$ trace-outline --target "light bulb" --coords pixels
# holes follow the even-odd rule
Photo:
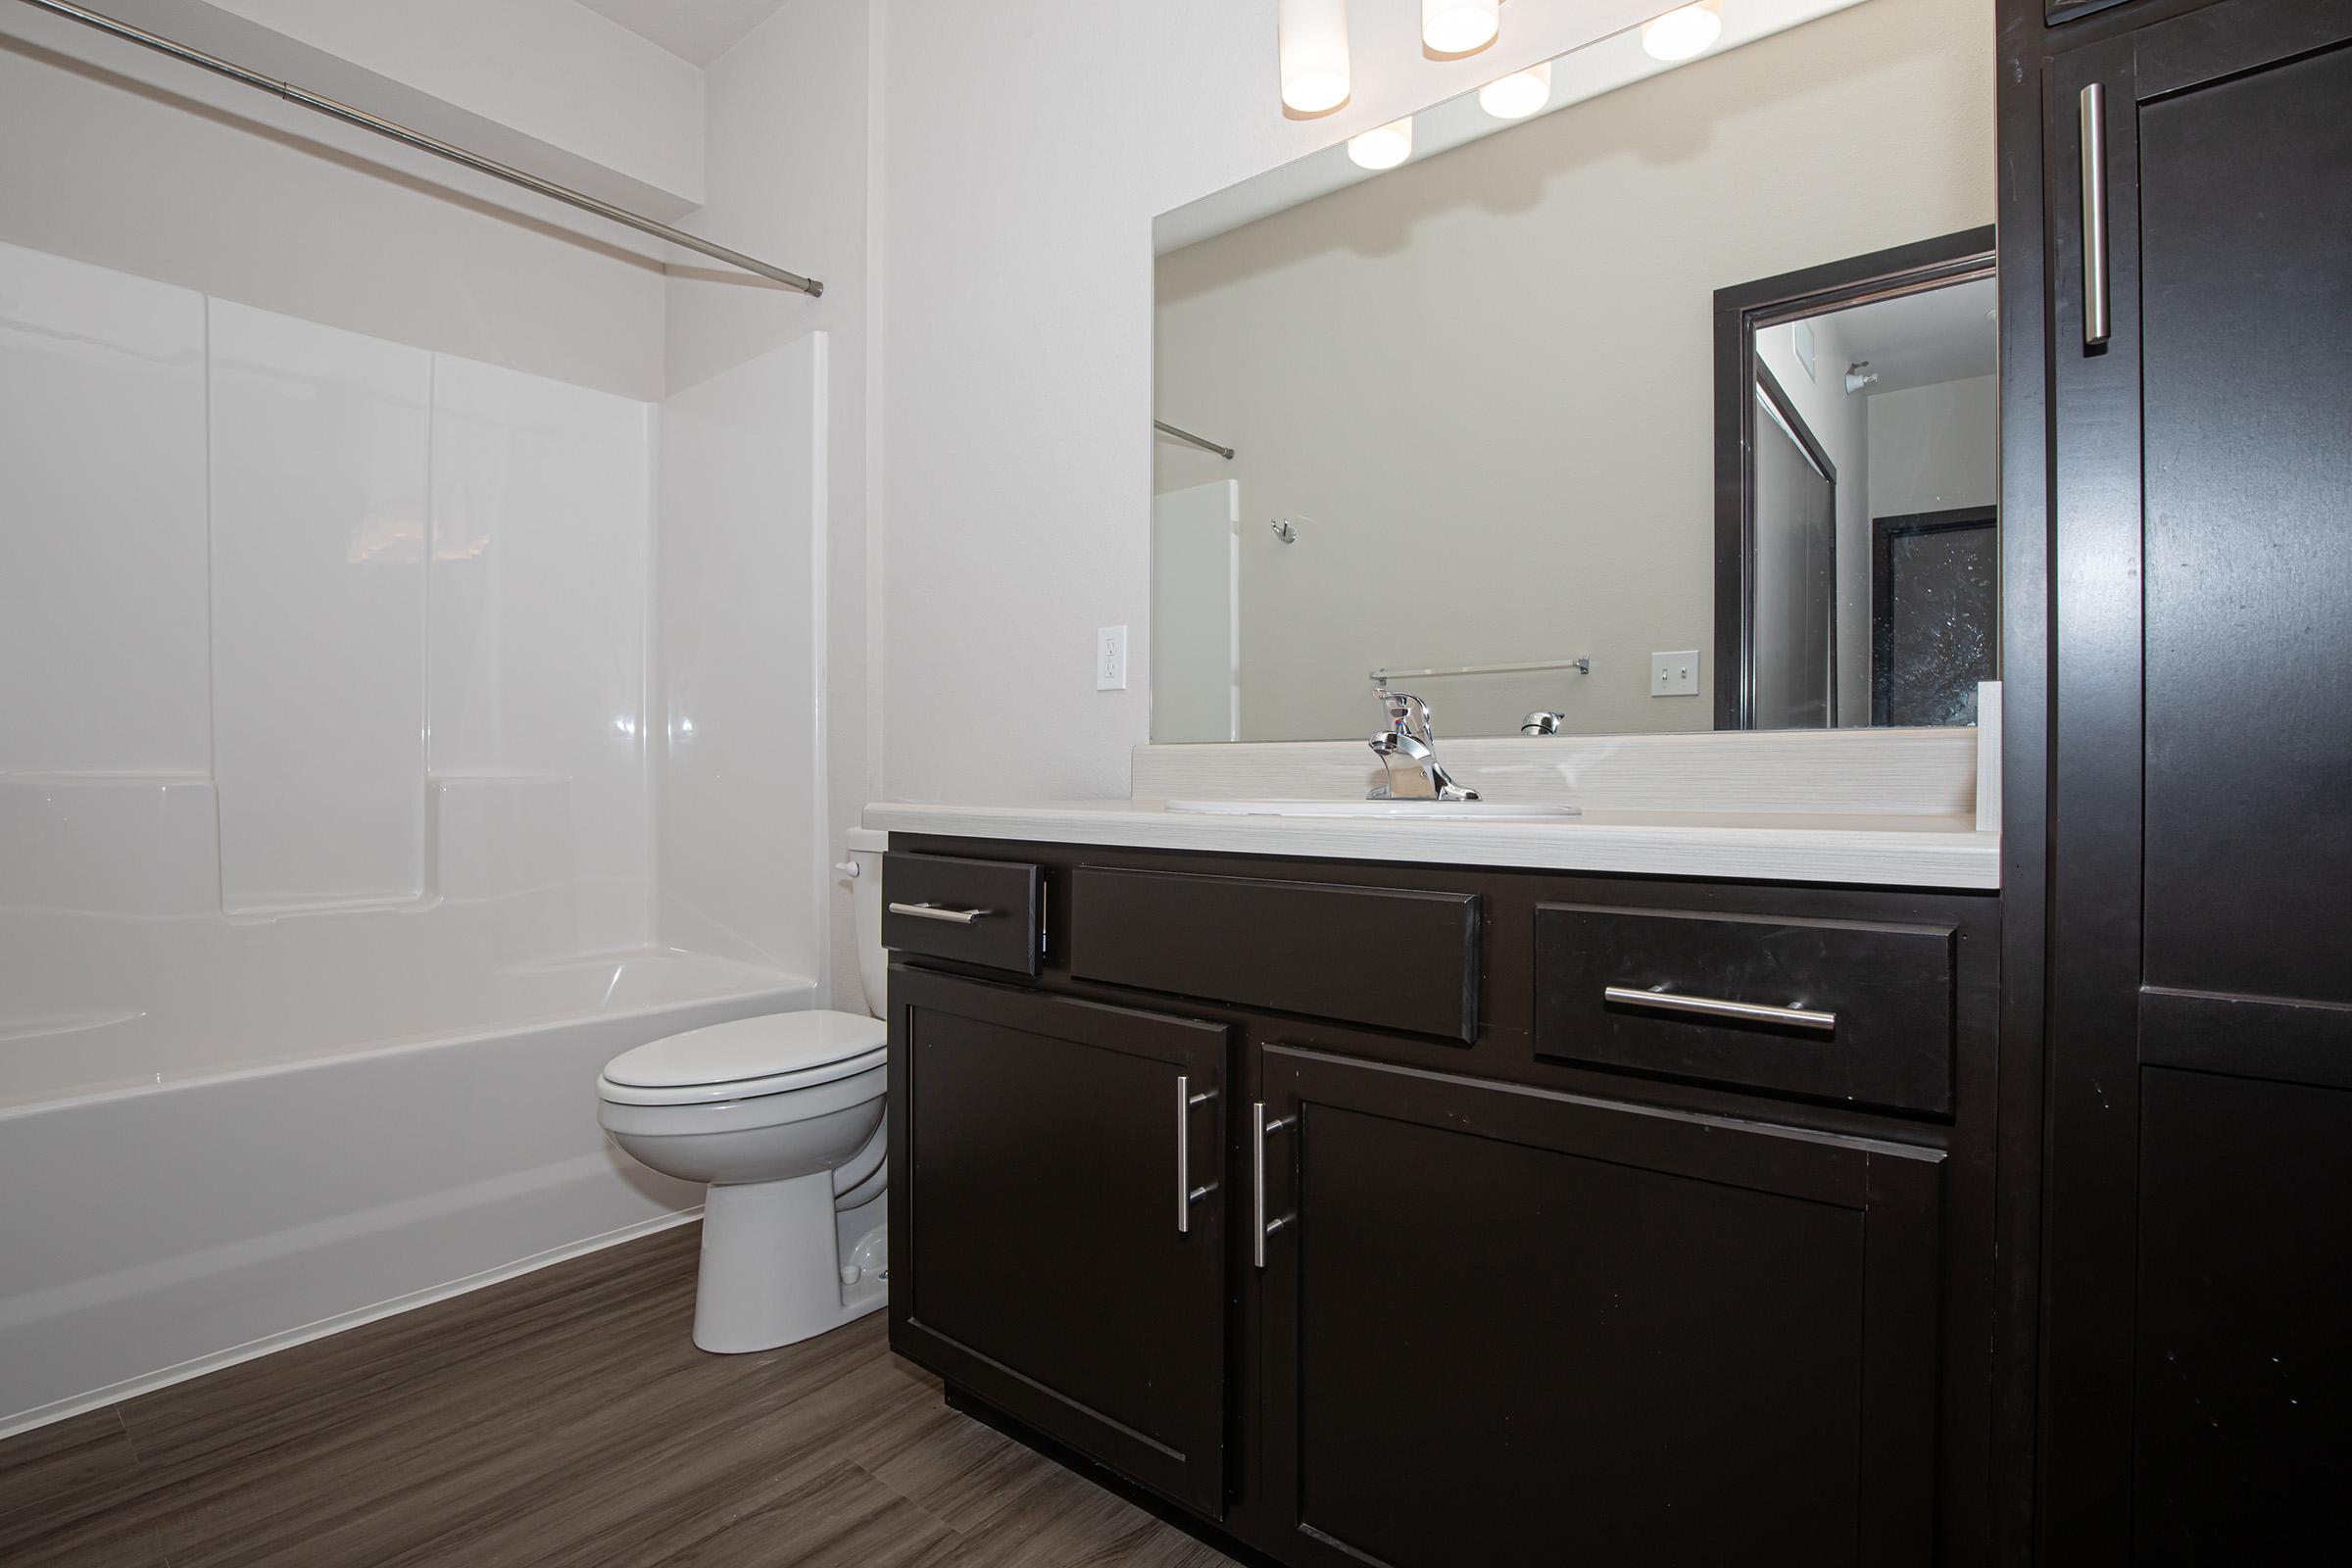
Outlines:
[[[1527,118],[1544,108],[1550,96],[1551,65],[1545,62],[1489,83],[1480,89],[1479,98],[1482,109],[1494,118],[1509,121]]]
[[[1278,50],[1282,101],[1295,112],[1311,115],[1325,113],[1345,102],[1350,90],[1345,0],[1280,0],[1278,19]]]
[[[1382,171],[1397,167],[1408,159],[1412,151],[1413,120],[1408,117],[1351,137],[1347,144],[1348,157],[1356,165],[1367,170]]]
[[[1701,0],[1668,12],[1644,24],[1642,33],[1642,46],[1648,55],[1663,61],[1678,62],[1691,59],[1711,48],[1721,34],[1720,0]]]
[[[1483,48],[1497,36],[1499,0],[1423,0],[1422,35],[1427,48],[1438,54],[1463,54]]]

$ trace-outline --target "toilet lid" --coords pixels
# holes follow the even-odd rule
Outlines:
[[[887,1045],[887,1031],[880,1019],[834,1011],[798,1011],[758,1015],[664,1037],[625,1052],[608,1064],[603,1076],[614,1085],[653,1089],[721,1085],[813,1070],[873,1052]]]

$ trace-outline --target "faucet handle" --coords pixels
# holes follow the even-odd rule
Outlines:
[[[1391,731],[1410,736],[1426,745],[1434,744],[1434,716],[1426,702],[1410,694],[1394,691],[1380,684],[1375,691],[1386,706]]]

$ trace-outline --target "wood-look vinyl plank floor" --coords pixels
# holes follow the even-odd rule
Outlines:
[[[11,1568],[1213,1568],[1229,1558],[945,1404],[938,1381],[889,1354],[879,1313],[798,1347],[727,1358],[694,1350],[690,1337],[699,1229],[688,1225],[0,1442],[0,1562]]]

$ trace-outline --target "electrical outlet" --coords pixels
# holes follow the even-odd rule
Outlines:
[[[1700,657],[1697,651],[1654,653],[1651,657],[1651,678],[1650,693],[1651,697],[1697,696],[1699,691],[1698,677]]]
[[[1095,658],[1097,691],[1126,690],[1127,686],[1127,655],[1128,627],[1122,625],[1098,629]]]

